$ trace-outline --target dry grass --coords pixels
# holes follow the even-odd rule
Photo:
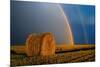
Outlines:
[[[20,53],[19,55],[13,54],[11,56],[11,66],[17,66],[24,65],[22,66],[27,65],[33,65],[48,64],[53,64],[64,63],[79,62],[84,62],[95,61],[95,50],[93,49],[91,50],[84,50],[72,52],[59,53],[55,55],[51,56],[39,56],[27,57],[26,55],[22,55]]]
[[[65,63],[69,63],[73,62],[71,63],[76,62],[86,62],[95,61],[95,46],[93,45],[77,45],[73,46],[65,45],[59,45],[57,46],[56,47],[56,54],[51,56],[37,56],[29,57],[25,55],[25,46],[11,46],[11,50],[15,51],[17,53],[13,54],[12,52],[11,57],[11,66],[15,66],[26,65],[33,65],[48,64],[52,64]]]
[[[16,53],[21,54],[25,53],[25,46],[21,45],[20,46],[16,45],[17,46],[11,46],[11,51],[14,51]]]
[[[60,53],[58,52],[68,51],[72,51],[79,50],[90,49],[94,49],[95,47],[95,45],[90,44],[92,45],[76,45],[72,46],[64,44],[60,45],[57,45],[56,48],[56,52]],[[25,50],[25,45],[21,46],[20,46],[14,45],[16,46],[11,46],[11,50],[16,52],[17,53],[21,54],[22,53],[26,54],[24,53],[26,53]]]
[[[60,45],[59,44],[56,48],[56,52],[71,51],[76,51],[89,49],[94,49],[95,47],[96,46],[92,44],[84,45],[80,44],[82,45],[76,45],[72,46],[64,44]]]

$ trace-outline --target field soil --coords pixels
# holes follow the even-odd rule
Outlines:
[[[95,61],[95,46],[93,45],[78,45],[72,46],[60,45],[56,47],[56,54],[51,56],[36,56],[28,57],[25,52],[25,47],[23,46],[11,46],[11,66],[18,66],[31,65],[35,65],[50,64],[55,64],[64,63],[68,63],[83,62],[90,62]]]

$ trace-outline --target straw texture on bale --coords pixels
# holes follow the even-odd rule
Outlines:
[[[54,55],[55,53],[55,46],[56,48],[55,44],[55,40],[52,34],[53,33],[44,33],[37,35],[38,34],[33,34],[29,35],[26,41],[26,52],[27,56],[34,56],[38,55],[39,56],[40,55],[45,56]]]
[[[45,56],[54,55],[55,53],[56,46],[55,45],[55,40],[52,34],[53,33],[44,33],[42,37],[42,43],[40,55]]]
[[[40,45],[41,47],[40,42],[40,37],[39,36],[35,34],[30,34],[32,35],[29,35],[26,41],[26,54],[29,56],[39,55],[40,49]]]

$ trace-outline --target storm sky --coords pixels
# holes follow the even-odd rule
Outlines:
[[[66,27],[65,23],[64,23],[65,21],[57,5],[59,4],[49,3],[32,2],[15,1],[11,1],[11,44],[24,44],[26,39],[27,38],[29,34],[34,33],[48,32],[52,32],[55,37],[57,44],[66,43],[68,44],[68,40],[67,40],[68,38],[67,31],[65,31]],[[72,30],[73,35],[74,39],[74,43],[77,44],[94,44],[95,42],[95,6],[84,5],[80,5],[64,4],[60,4],[60,5],[62,8],[64,12],[67,17]]]

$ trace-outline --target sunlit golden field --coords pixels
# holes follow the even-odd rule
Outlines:
[[[10,8],[10,19],[11,17],[10,26],[10,61],[11,67],[22,66],[36,65],[53,64],[71,63],[86,62],[94,62],[95,60],[95,5],[82,5],[74,4],[56,3],[36,2],[28,0],[11,0]]]
[[[95,45],[79,45],[69,46],[68,44],[68,46],[65,44],[60,45],[56,46],[56,54],[51,56],[36,56],[28,57],[25,53],[25,46],[11,46],[11,65],[13,66],[15,66],[18,65],[16,66],[21,65],[31,65],[46,64],[54,64],[63,63],[78,62],[82,62],[95,61]]]

